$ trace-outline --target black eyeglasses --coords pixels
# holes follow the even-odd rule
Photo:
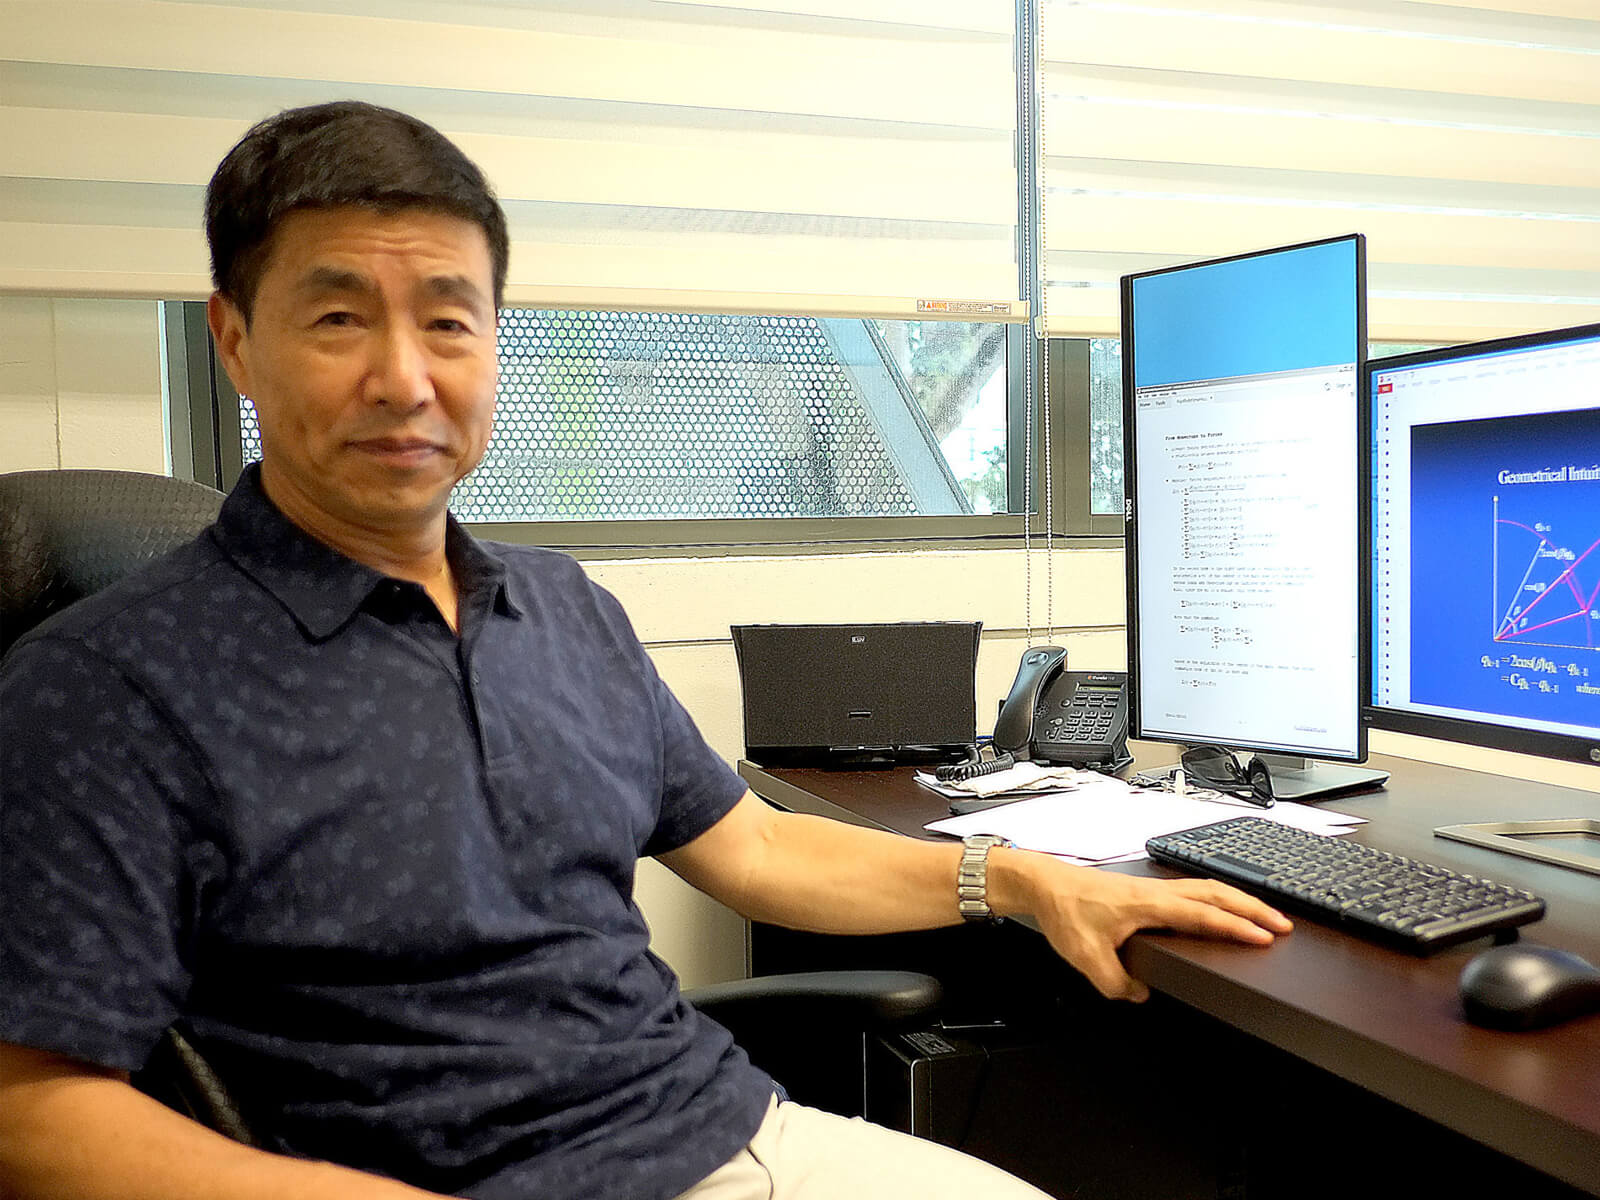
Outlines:
[[[1181,756],[1180,763],[1186,775],[1202,785],[1240,797],[1262,807],[1271,807],[1276,801],[1269,768],[1259,757],[1252,759],[1246,769],[1232,751],[1217,745],[1201,745],[1185,750]]]

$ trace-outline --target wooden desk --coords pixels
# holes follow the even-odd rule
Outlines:
[[[1129,941],[1124,957],[1131,972],[1159,991],[1337,1077],[1593,1196],[1600,1196],[1600,1014],[1529,1034],[1482,1030],[1464,1021],[1455,989],[1460,970],[1487,943],[1479,941],[1426,958],[1412,957],[1301,919],[1292,935],[1265,949],[1221,945],[1169,935],[1141,934]],[[1547,917],[1524,930],[1525,938],[1562,947],[1600,964],[1600,877],[1437,838],[1432,828],[1446,823],[1600,815],[1600,795],[1398,759],[1374,758],[1373,763],[1393,772],[1387,789],[1329,800],[1326,805],[1368,818],[1354,840],[1531,889],[1548,901]],[[944,814],[944,801],[913,782],[910,771],[767,770],[745,762],[739,768],[756,793],[781,807],[927,838],[922,824]],[[1146,862],[1111,868],[1149,876],[1172,873]]]

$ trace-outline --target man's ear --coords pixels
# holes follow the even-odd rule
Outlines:
[[[248,335],[248,327],[245,317],[235,303],[218,292],[213,292],[207,302],[207,320],[213,340],[225,371],[237,390],[242,394],[249,394],[248,368],[242,348]]]

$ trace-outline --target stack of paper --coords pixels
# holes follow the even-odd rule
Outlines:
[[[1322,834],[1341,834],[1364,822],[1362,818],[1283,800],[1266,809],[1229,797],[1207,801],[1160,790],[1136,789],[1113,777],[1086,773],[1072,791],[1027,799],[969,814],[928,822],[926,829],[962,837],[985,833],[1001,836],[1021,847],[1062,856],[1088,865],[1145,858],[1144,844],[1149,838],[1243,815],[1254,816]]]

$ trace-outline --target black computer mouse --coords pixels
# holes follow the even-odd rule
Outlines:
[[[1529,1030],[1554,1024],[1600,1009],[1600,970],[1578,955],[1548,946],[1521,941],[1483,951],[1463,968],[1458,985],[1466,1016],[1473,1023],[1498,1029]]]

